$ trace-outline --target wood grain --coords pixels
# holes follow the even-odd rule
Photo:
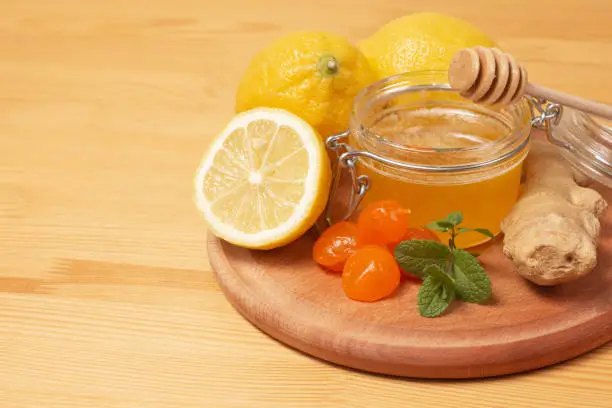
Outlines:
[[[423,7],[467,18],[491,34],[528,69],[530,78],[542,85],[612,104],[612,32],[609,0],[555,0],[502,2],[433,0],[426,2],[346,0],[304,2],[228,0],[92,0],[0,1],[0,299],[0,408],[266,407],[404,407],[443,408],[608,407],[611,399],[612,346],[608,346],[570,362],[536,372],[491,380],[458,382],[403,380],[340,369],[290,350],[257,331],[234,311],[213,279],[206,252],[206,231],[191,201],[191,179],[206,145],[231,117],[234,91],[241,73],[255,51],[277,36],[298,29],[331,30],[360,41],[386,21]]]

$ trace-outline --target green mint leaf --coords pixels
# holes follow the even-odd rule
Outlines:
[[[443,232],[447,232],[455,226],[451,223],[446,221],[436,221],[426,225],[427,228],[438,231]]]
[[[457,211],[450,214],[446,217],[445,221],[452,224],[452,226],[456,226],[462,222],[463,220],[463,215],[461,212]]]
[[[420,315],[424,317],[432,318],[440,315],[445,311],[455,298],[455,290],[451,280],[442,269],[435,265],[431,265],[428,269],[432,273],[425,279],[418,292],[417,299]],[[448,280],[442,277],[444,274]]]
[[[491,238],[494,238],[495,236],[490,230],[481,228],[475,228],[474,231],[479,232],[479,233]]]
[[[396,260],[402,269],[406,272],[422,278],[427,276],[425,269],[432,264],[444,268],[450,255],[450,249],[445,245],[436,241],[426,240],[411,240],[402,242],[396,246],[394,251]]]
[[[455,249],[453,252],[454,263],[453,261],[454,281],[457,295],[461,300],[472,303],[482,303],[488,300],[492,293],[491,284],[490,280],[482,267],[473,255],[466,251],[461,249]]]
[[[434,264],[431,264],[425,268],[425,273],[429,276],[433,276],[440,281],[446,286],[454,287],[454,282],[452,278],[439,266]]]
[[[496,237],[495,236],[492,232],[487,229],[479,228],[466,228],[462,227],[457,230],[461,233],[461,232],[465,232],[474,231],[482,234],[488,237],[492,238]]]

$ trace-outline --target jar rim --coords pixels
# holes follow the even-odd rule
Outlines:
[[[416,154],[423,153],[441,155],[470,153],[469,154],[481,153],[485,156],[495,156],[475,163],[452,165],[425,165],[406,162],[402,165],[402,161],[392,160],[398,166],[413,170],[449,173],[472,170],[492,165],[518,154],[527,147],[531,128],[531,107],[525,97],[508,108],[504,107],[499,109],[513,109],[513,117],[515,128],[510,130],[502,136],[493,140],[471,146],[442,148],[403,145],[387,139],[363,125],[359,108],[370,99],[375,97],[377,93],[386,92],[389,99],[404,94],[420,91],[440,91],[458,95],[457,91],[453,91],[447,80],[441,80],[448,72],[444,70],[424,70],[397,74],[381,79],[362,89],[355,97],[350,121],[351,133],[359,133],[366,143],[383,145],[396,151]],[[469,105],[474,111],[491,112],[493,108],[473,103],[467,99],[462,99],[466,102],[457,103],[457,105]],[[436,104],[446,103],[449,101],[443,101]],[[430,104],[435,107],[436,102]]]

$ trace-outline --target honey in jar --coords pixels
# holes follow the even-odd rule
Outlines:
[[[461,97],[440,81],[440,72],[420,72],[400,75],[383,80],[368,87],[356,98],[352,115],[347,149],[353,158],[357,175],[367,177],[368,189],[361,200],[361,207],[375,200],[386,199],[396,200],[411,211],[410,222],[412,226],[423,226],[456,211],[464,213],[464,226],[488,229],[495,234],[500,233],[500,223],[518,198],[521,182],[522,163],[528,151],[531,111],[525,99],[514,105],[501,107],[488,107],[477,105]],[[459,247],[472,247],[488,239],[477,233],[469,232],[459,236],[456,242]],[[448,238],[443,234],[439,234],[442,239]]]

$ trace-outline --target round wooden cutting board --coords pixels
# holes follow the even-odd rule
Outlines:
[[[269,335],[292,347],[322,359],[345,366],[378,373],[421,378],[475,378],[515,373],[554,364],[577,356],[612,340],[612,210],[602,220],[603,227],[597,268],[582,280],[555,287],[538,287],[519,277],[502,254],[500,239],[489,245],[480,258],[492,282],[494,296],[487,306],[455,302],[445,314],[433,320],[419,316],[416,304],[417,284],[407,280],[391,298],[368,304],[351,301],[343,294],[340,275],[324,272],[310,259],[314,236],[306,236],[289,246],[268,252],[252,251],[233,246],[210,236],[208,246],[210,261],[220,285],[229,300],[244,317]],[[606,191],[606,199],[612,203],[612,192]]]

